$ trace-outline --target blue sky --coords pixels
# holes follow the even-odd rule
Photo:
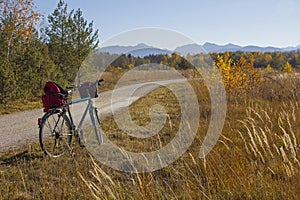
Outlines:
[[[100,42],[103,42],[115,35],[125,31],[143,27],[154,27],[170,29],[177,31],[191,38],[196,42],[200,44],[207,42],[222,44],[232,43],[244,46],[251,45],[283,47],[300,45],[300,1],[296,0],[201,0],[109,0],[66,0],[70,10],[80,8],[83,12],[84,17],[89,21],[94,21],[94,28],[99,30],[99,34]],[[34,0],[38,10],[47,17],[54,10],[57,4],[58,0],[54,1]]]

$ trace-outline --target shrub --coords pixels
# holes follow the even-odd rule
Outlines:
[[[217,60],[215,63],[219,70],[223,79],[224,84],[226,89],[229,94],[234,95],[240,95],[249,92],[260,84],[262,80],[262,76],[259,69],[255,69],[253,65],[253,62],[254,58],[253,60],[250,54],[247,59],[241,57],[236,61],[229,57],[229,53],[225,53],[223,56],[219,55],[217,56]]]

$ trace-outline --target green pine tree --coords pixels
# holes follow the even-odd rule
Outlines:
[[[81,64],[90,52],[92,50],[96,48],[99,42],[98,37],[98,30],[93,31],[93,22],[89,23],[83,18],[82,12],[79,8],[74,14],[74,10],[68,11],[67,5],[64,1],[60,0],[56,8],[52,14],[48,16],[49,27],[46,29],[46,33],[49,39],[48,38],[49,53],[54,63],[57,68],[58,73],[56,78],[58,82],[60,82],[64,85],[69,84],[74,82],[76,76]]]
[[[73,49],[71,36],[73,31],[71,30],[72,24],[72,18],[73,10],[69,13],[67,9],[67,4],[61,0],[60,0],[56,8],[52,14],[48,16],[48,21],[49,25],[46,29],[46,33],[48,37],[48,42],[49,54],[56,67],[57,73],[55,78],[58,83],[65,85],[71,82],[73,77],[74,77],[73,73],[74,69],[72,61],[74,59],[72,56]]]

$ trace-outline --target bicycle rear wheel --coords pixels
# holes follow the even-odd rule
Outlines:
[[[40,126],[39,137],[40,145],[42,149],[45,153],[46,154],[53,157],[58,157],[66,153],[70,146],[72,138],[72,128],[69,119],[65,113],[66,112],[60,111],[59,110],[55,112],[48,113],[44,116]]]

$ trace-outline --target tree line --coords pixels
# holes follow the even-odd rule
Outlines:
[[[248,62],[252,63],[254,68],[280,70],[278,71],[284,70],[287,65],[290,65],[291,68],[300,68],[300,51],[286,52],[274,52],[270,53],[252,52],[242,52],[238,51],[238,52],[211,53],[207,54],[201,53],[202,54],[192,55],[188,54],[188,55],[184,57],[179,55],[177,52],[173,52],[171,55],[167,54],[163,55],[149,55],[142,58],[140,57],[135,57],[130,54],[123,54],[117,57],[109,66],[110,70],[114,70],[117,68],[120,70],[128,69],[145,64],[154,63],[162,64],[175,69],[190,69],[195,67],[188,61],[198,59],[200,65],[210,65],[218,62],[218,56],[223,56],[230,58],[234,62],[238,62],[242,58]],[[107,53],[100,53],[98,57],[107,57],[110,55]]]

